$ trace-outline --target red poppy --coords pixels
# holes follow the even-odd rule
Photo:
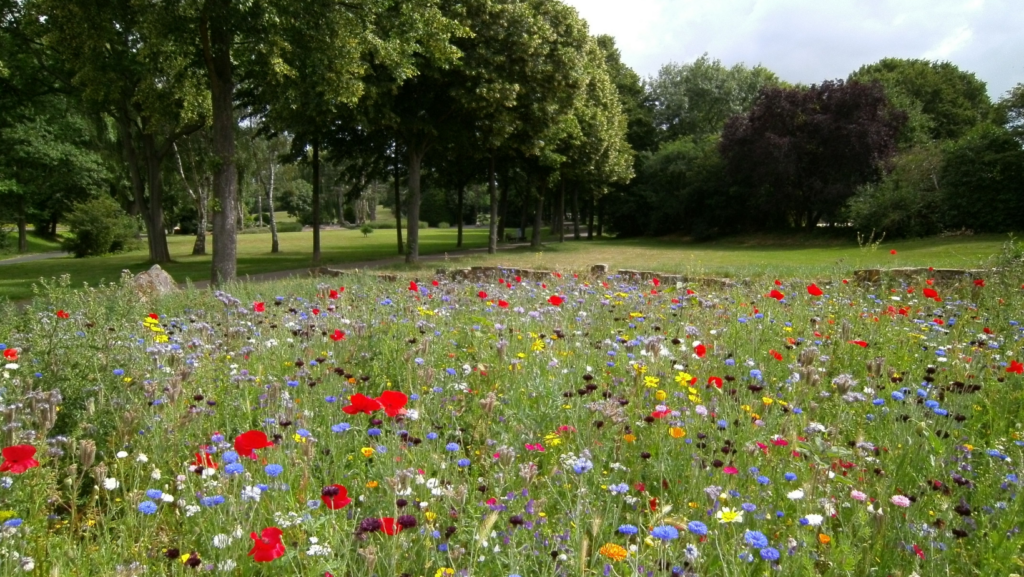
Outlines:
[[[318,316],[320,312],[320,309],[316,308],[315,308],[311,311],[314,316]]]
[[[656,511],[658,506],[658,500],[656,497],[652,497],[648,502],[649,508],[652,512]]]
[[[521,276],[516,275],[515,280],[517,283],[521,283]]]
[[[653,285],[656,287],[660,286],[661,282],[659,279],[655,278],[652,280]]]
[[[809,295],[814,296],[822,296],[823,292],[814,282],[807,287],[807,291]]]
[[[338,290],[339,292],[343,292],[345,291],[345,287],[344,286],[340,286]]]
[[[193,464],[194,467],[201,467],[215,469],[219,467],[210,454],[204,451],[199,453],[195,453],[195,460]]]
[[[706,346],[701,343],[697,343],[694,347],[694,354],[696,354],[698,358],[703,358],[706,354]]]
[[[691,289],[687,289],[686,292],[687,295],[693,295],[697,293],[695,291]]]
[[[259,536],[254,531],[250,535],[254,544],[248,555],[253,557],[254,561],[259,562],[270,562],[282,556],[285,552],[285,548],[281,538],[283,533],[280,528],[272,527],[264,529]]]
[[[151,313],[147,316],[150,318],[154,320],[158,320],[159,319],[159,315],[155,313]]]
[[[780,301],[785,298],[785,295],[781,292],[777,290],[773,289],[769,294],[768,296],[779,301]]]
[[[68,313],[62,309],[57,311],[56,316],[61,319],[66,319],[70,317],[69,313]]]
[[[257,458],[255,450],[272,447],[273,443],[269,441],[265,433],[257,430],[250,430],[236,437],[234,443],[234,447],[240,456],[247,457],[254,460]]]
[[[936,300],[938,302],[942,301],[936,290],[931,288],[924,288],[921,293],[927,298]]]
[[[668,416],[672,413],[671,409],[666,408],[665,410],[653,411],[650,416],[656,419],[660,419]]]
[[[916,544],[914,544],[913,547],[915,553],[919,558],[923,560],[925,559],[925,555],[923,550]]]
[[[1024,374],[1024,364],[1016,360],[1012,360],[1009,366],[1006,370],[1007,373]],[[5,451],[5,457],[6,455],[6,449]]]
[[[554,306],[560,306],[564,301],[562,298],[556,295],[552,295],[548,300],[549,303]]]
[[[382,404],[379,400],[368,397],[358,392],[350,398],[350,404],[342,409],[346,413],[352,415],[363,413],[370,414],[383,408]]]
[[[36,453],[36,447],[29,445],[16,445],[2,449],[3,462],[0,465],[0,472],[9,472],[15,474],[20,474],[32,468],[38,467],[39,463],[33,458]]]
[[[985,283],[984,279],[976,279],[973,281],[975,286],[980,287],[984,287]]]
[[[862,340],[852,340],[847,342],[851,343],[849,344],[854,344],[863,348],[867,348],[869,346],[868,343]]]
[[[420,291],[419,290],[417,283],[411,280],[409,285],[408,290],[416,292]]]
[[[404,393],[396,391],[384,391],[376,400],[384,410],[387,415],[391,417],[397,416],[405,412],[404,408],[408,402],[408,398]]]
[[[778,362],[783,360],[783,358],[782,354],[774,350],[770,350],[769,353],[770,351],[771,356],[775,358]]]
[[[711,376],[708,380],[708,384],[720,389],[722,388],[723,382],[722,378],[715,376]]]
[[[331,340],[337,342],[345,339],[345,333],[339,329],[335,329],[335,330],[330,336]]]
[[[258,313],[261,313],[265,311],[265,303],[263,302],[255,302],[253,306],[254,311]]]
[[[993,331],[988,327],[984,327],[982,331],[986,334],[993,334]]]
[[[497,303],[500,308],[507,308],[509,305],[508,301],[500,300]]]
[[[346,486],[335,484],[324,488],[322,491],[321,499],[327,508],[333,510],[342,509],[351,503],[351,498],[348,498]]]
[[[477,295],[480,299],[486,299],[488,295],[487,294],[487,293],[483,291],[479,291]]]
[[[435,279],[436,280],[432,280],[432,286],[436,287],[439,286],[439,282]]]
[[[402,527],[396,523],[394,518],[387,517],[385,518],[380,518],[381,525],[381,529],[385,534],[389,535],[394,535],[401,531]]]
[[[3,354],[5,360],[12,361],[18,361],[18,353],[17,349],[12,348],[4,349]]]
[[[774,283],[776,286],[780,286],[782,285],[782,281],[778,279],[776,279],[775,278]]]

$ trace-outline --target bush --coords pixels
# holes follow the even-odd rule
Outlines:
[[[107,196],[101,196],[92,200],[76,205],[71,213],[67,216],[66,223],[73,236],[64,240],[64,249],[78,257],[95,256],[127,250],[135,245],[135,236],[138,230],[138,222],[125,213],[115,200]]]
[[[396,229],[396,223],[392,222],[373,222],[368,225],[378,230],[387,229]]]
[[[1020,215],[1024,213],[1024,151],[1011,133],[1003,128],[990,125],[980,125],[958,141],[948,146],[944,153],[941,179],[945,227],[953,229],[967,228],[979,232],[1007,232],[1020,228]]]
[[[301,232],[303,228],[302,224],[298,222],[278,222],[277,227],[278,233],[293,232]]]
[[[438,223],[437,228],[442,229],[447,229],[452,228],[450,224],[446,222],[442,222]]]
[[[942,229],[942,202],[938,177],[942,166],[941,150],[936,145],[910,149],[897,157],[892,171],[879,183],[862,187],[849,202],[847,212],[849,219],[856,229],[864,233],[875,231],[886,234],[891,237],[920,237],[939,233]]]
[[[363,224],[359,230],[363,235],[365,237],[366,237],[374,232],[374,228],[368,224]]]

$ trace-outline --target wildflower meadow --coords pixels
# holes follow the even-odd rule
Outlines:
[[[607,275],[559,274],[529,282],[510,273],[486,282],[455,281],[443,276],[387,281],[365,276],[231,286],[220,292],[192,291],[140,303],[127,283],[82,291],[54,282],[32,305],[0,315],[3,462],[0,466],[0,575],[426,576],[655,575],[1008,575],[1021,567],[1022,399],[1024,387],[1024,286],[1011,273],[861,284],[849,279],[761,279],[718,288]]]

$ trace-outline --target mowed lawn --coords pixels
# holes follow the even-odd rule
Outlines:
[[[135,274],[149,268],[146,249],[118,255],[78,259],[69,257],[0,266],[0,297],[15,300],[30,298],[33,294],[32,287],[40,278],[51,279],[69,273],[73,286],[94,285],[101,282],[117,282],[125,268]],[[312,232],[280,233],[280,253],[270,253],[271,239],[270,234],[243,234],[238,237],[238,276],[311,267]],[[322,264],[327,265],[398,257],[395,229],[381,229],[365,237],[359,231],[343,230],[322,231]],[[179,282],[209,280],[211,256],[190,256],[195,238],[191,236],[174,236],[169,238],[169,246],[174,262],[163,267]],[[420,231],[420,254],[425,255],[456,251],[456,229],[428,229]],[[487,229],[465,229],[463,248],[487,246]],[[212,251],[212,237],[208,237],[207,250]]]
[[[973,236],[885,242],[875,249],[863,249],[854,242],[832,238],[798,237],[747,237],[700,243],[655,239],[646,239],[546,242],[542,250],[516,249],[497,254],[466,257],[447,266],[459,267],[500,265],[537,269],[584,270],[597,263],[608,264],[612,271],[626,269],[697,275],[712,275],[739,278],[767,275],[779,277],[815,276],[837,278],[848,277],[855,269],[907,267],[972,268],[990,266],[1010,237],[1003,235],[979,235]]]
[[[62,246],[58,240],[43,237],[30,233],[27,236],[27,251],[23,255],[17,252],[18,237],[16,232],[8,235],[8,240],[9,249],[0,253],[0,261],[15,258],[29,254],[43,253],[47,252],[60,251]]]

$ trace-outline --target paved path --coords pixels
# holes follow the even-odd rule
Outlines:
[[[406,262],[403,255],[390,258],[374,260],[347,262],[332,264],[326,263],[321,266],[335,270],[373,269]],[[261,282],[300,277],[309,277],[312,266],[306,268],[239,276],[238,280],[244,282]],[[420,263],[441,261],[479,254],[487,254],[487,247],[482,247],[437,254],[421,255],[419,259]],[[508,244],[497,247],[499,251],[529,246],[529,244]],[[210,281],[198,281],[191,284],[196,288],[208,288]],[[188,283],[179,283],[180,288],[186,288]]]
[[[14,264],[44,260],[68,256],[69,253],[61,251],[54,251],[52,252],[39,253],[16,257],[4,260],[0,260],[0,266]]]

